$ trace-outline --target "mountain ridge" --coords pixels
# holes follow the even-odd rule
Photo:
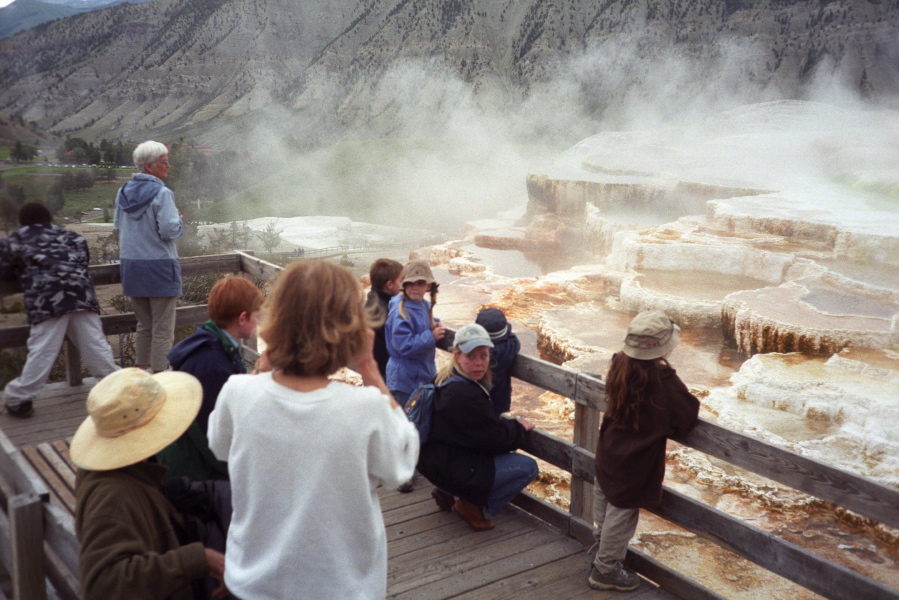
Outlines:
[[[10,4],[0,9],[0,40],[44,23],[81,13],[91,11],[125,2],[146,2],[152,0],[16,0]]]
[[[634,97],[671,95],[670,105],[691,100],[677,91],[678,79],[696,75],[709,97],[738,88],[750,100],[808,97],[818,87],[828,86],[880,101],[893,101],[899,94],[899,3],[895,0],[842,0],[823,4],[815,0],[729,1],[689,3],[676,0],[499,0],[363,0],[295,4],[286,0],[156,0],[147,4],[122,4],[48,23],[0,41],[0,111],[60,134],[139,136],[148,133],[202,132],[215,125],[266,115],[277,123],[283,114],[305,113],[311,121],[297,136],[381,120],[384,131],[399,126],[407,116],[406,103],[437,107],[473,97],[473,102],[522,100],[536,93],[551,95],[563,90],[590,119],[626,112]]]

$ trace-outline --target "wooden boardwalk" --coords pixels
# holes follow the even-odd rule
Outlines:
[[[496,528],[486,532],[474,532],[453,513],[440,511],[430,496],[431,485],[421,476],[415,476],[415,492],[402,494],[392,490],[381,490],[381,501],[388,538],[388,597],[400,600],[433,600],[450,599],[483,600],[521,599],[546,600],[678,600],[675,596],[646,581],[634,592],[601,592],[590,589],[586,582],[592,560],[583,544],[517,507],[509,506],[495,518]],[[68,459],[67,442],[85,416],[84,400],[94,380],[86,380],[83,385],[71,387],[64,383],[50,384],[36,402],[34,417],[22,420],[0,414],[0,427],[51,488],[50,502],[71,513],[74,506],[74,473]]]

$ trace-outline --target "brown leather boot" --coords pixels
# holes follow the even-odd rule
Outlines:
[[[431,495],[440,509],[443,511],[450,511],[452,508],[455,501],[455,497],[443,491],[436,487],[432,489]]]
[[[496,524],[485,517],[481,508],[469,502],[459,498],[453,506],[453,511],[469,524],[474,531],[485,531],[494,528]]]

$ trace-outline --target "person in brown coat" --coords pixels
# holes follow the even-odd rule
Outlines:
[[[588,583],[594,589],[628,591],[640,586],[638,577],[622,565],[629,541],[636,530],[640,508],[655,508],[661,503],[667,438],[687,434],[698,420],[699,401],[688,390],[666,359],[679,341],[679,329],[661,310],[641,312],[630,324],[622,351],[613,355],[606,381],[607,408],[602,421],[596,451],[594,497],[594,537],[597,550]]]
[[[192,600],[203,595],[202,586],[193,586],[210,576],[222,582],[224,574],[224,555],[197,542],[182,545],[178,533],[184,534],[185,518],[159,489],[167,468],[152,461],[156,453],[180,436],[192,422],[201,407],[202,390],[199,381],[190,374],[178,372],[162,372],[151,376],[143,369],[127,368],[109,375],[95,385],[87,399],[88,417],[77,430],[70,448],[71,459],[79,467],[76,477],[76,533],[81,545],[79,564],[83,600],[109,600],[119,598],[134,600]],[[213,595],[222,597],[228,593],[222,583]]]

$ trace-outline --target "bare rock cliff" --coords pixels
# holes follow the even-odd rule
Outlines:
[[[899,96],[899,2],[895,0],[741,0],[689,2],[682,0],[341,0],[299,3],[286,0],[160,0],[142,5],[124,4],[39,26],[0,42],[0,113],[32,121],[56,133],[85,132],[106,135],[184,129],[273,109],[316,111],[347,124],[396,111],[395,81],[387,77],[400,65],[415,64],[422,74],[451,75],[478,95],[503,90],[523,95],[573,70],[587,110],[600,114],[636,85],[658,85],[652,79],[673,66],[672,55],[687,61],[698,76],[753,87],[762,99],[803,96],[811,86],[827,80],[875,98]]]

